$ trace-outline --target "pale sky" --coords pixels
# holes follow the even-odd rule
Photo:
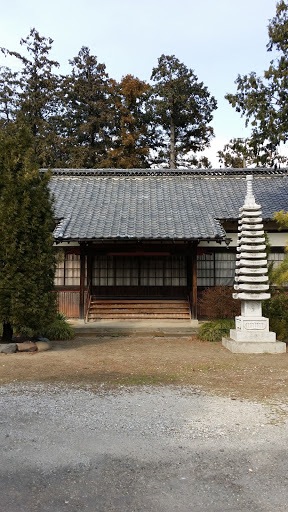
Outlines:
[[[27,36],[31,28],[35,27],[42,36],[50,37],[54,40],[52,56],[61,64],[60,72],[65,73],[69,71],[68,60],[76,56],[82,46],[88,46],[92,54],[97,56],[99,62],[105,63],[109,76],[118,80],[129,73],[149,82],[153,66],[157,66],[157,60],[161,54],[174,55],[189,68],[193,69],[199,80],[204,82],[211,94],[215,96],[218,102],[218,109],[214,114],[212,125],[215,131],[215,137],[211,149],[204,152],[217,165],[215,154],[230,138],[249,136],[249,130],[245,129],[245,122],[232,108],[224,98],[225,93],[236,91],[235,80],[238,74],[242,75],[254,70],[260,76],[267,67],[272,57],[266,50],[268,39],[267,27],[270,19],[275,15],[276,0],[81,0],[51,0],[44,2],[37,0],[14,0],[10,2],[1,0],[0,33],[0,46],[13,50],[20,50],[19,40]],[[11,67],[15,64],[0,54],[0,65],[7,65]]]

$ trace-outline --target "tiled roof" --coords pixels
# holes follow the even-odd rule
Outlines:
[[[51,188],[55,198],[55,217],[60,220],[54,234],[56,240],[64,240],[123,239],[171,239],[180,240],[223,239],[226,235],[219,220],[238,218],[239,208],[243,205],[246,192],[245,174],[254,174],[253,189],[257,202],[261,204],[264,219],[271,219],[275,211],[288,208],[288,192],[286,170],[236,169],[188,171],[152,170],[68,170],[59,169],[52,171]]]

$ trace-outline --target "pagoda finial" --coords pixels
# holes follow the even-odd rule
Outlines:
[[[252,183],[253,179],[253,175],[247,175],[246,177],[247,187],[247,191],[245,199],[245,203],[244,206],[254,206],[256,203],[255,198],[253,192]]]

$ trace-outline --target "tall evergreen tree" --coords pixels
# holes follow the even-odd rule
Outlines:
[[[17,102],[19,82],[18,73],[16,72],[13,73],[8,67],[1,66],[0,69],[0,127],[5,123],[13,121],[15,118],[17,109],[17,105],[19,105],[19,102]]]
[[[112,146],[108,153],[106,160],[102,163],[104,167],[119,168],[141,168],[149,167],[149,157],[150,149],[152,145],[153,135],[146,108],[148,97],[147,93],[150,89],[150,85],[131,75],[124,76],[119,84],[114,81],[113,88],[114,92],[113,97],[113,101],[115,109],[115,123],[116,129],[115,134],[111,140]]]
[[[227,94],[226,98],[235,110],[246,118],[246,126],[251,122],[252,132],[249,144],[253,149],[256,165],[275,166],[281,159],[277,150],[281,142],[286,142],[288,138],[288,42],[288,5],[287,1],[282,0],[277,3],[275,17],[271,20],[268,28],[269,38],[267,50],[276,52],[276,58],[270,61],[270,65],[262,77],[257,76],[255,72],[242,76],[238,75],[236,80],[237,88],[236,94]]]
[[[63,129],[68,147],[69,160],[66,166],[93,168],[101,167],[103,161],[107,156],[107,152],[111,145],[111,137],[113,132],[115,115],[111,103],[111,87],[105,65],[98,62],[97,57],[90,54],[89,48],[83,46],[77,56],[69,61],[72,67],[72,73],[64,79],[63,88],[65,95],[65,111]]]
[[[212,119],[212,113],[217,107],[216,99],[208,91],[203,82],[199,82],[193,70],[189,69],[174,56],[162,55],[158,60],[158,66],[152,70],[151,80],[155,83],[152,91],[151,102],[156,122],[160,128],[158,143],[161,150],[156,160],[168,163],[170,168],[176,168],[179,164],[187,167],[199,165],[194,153],[204,150],[208,146],[213,134],[213,129],[209,124]]]
[[[54,296],[52,292],[54,284],[55,260],[52,232],[53,228],[53,209],[48,187],[49,176],[39,172],[35,159],[33,140],[26,127],[13,124],[9,124],[0,131],[0,287],[0,320],[3,324],[3,340],[8,341],[12,339],[13,327],[17,328],[25,326],[36,330],[50,322],[55,314]]]
[[[21,124],[25,124],[33,136],[33,142],[36,159],[40,166],[49,166],[55,164],[55,154],[54,150],[58,136],[55,129],[54,117],[58,115],[59,103],[59,79],[53,72],[53,68],[58,67],[59,63],[49,58],[53,42],[51,38],[42,37],[34,27],[25,40],[21,39],[20,44],[26,49],[24,54],[3,48],[0,50],[6,55],[14,56],[20,62],[22,67],[20,72],[16,74],[2,69],[0,84],[3,83],[0,99],[2,112],[6,107],[6,117],[14,115]]]

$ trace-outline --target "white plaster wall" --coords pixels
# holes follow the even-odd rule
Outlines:
[[[72,242],[70,243],[66,242],[62,242],[60,243],[56,243],[58,244],[54,243],[55,248],[56,247],[78,247],[81,245],[77,242]]]

